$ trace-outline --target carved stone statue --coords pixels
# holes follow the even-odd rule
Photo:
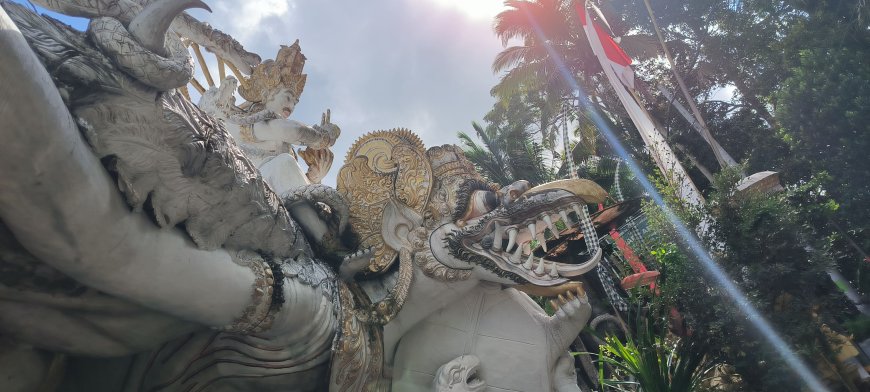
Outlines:
[[[309,183],[319,183],[332,164],[333,154],[328,150],[340,134],[340,129],[330,122],[330,110],[323,114],[321,124],[310,127],[297,121],[288,119],[298,102],[306,81],[306,75],[301,73],[305,60],[297,40],[292,46],[282,46],[274,60],[268,60],[255,66],[251,75],[238,90],[239,94],[247,100],[245,111],[236,107],[234,94],[240,82],[230,75],[218,87],[214,87],[204,93],[198,106],[214,117],[224,121],[226,128],[261,172],[269,184],[279,193]],[[303,145],[308,147],[303,155],[310,167],[307,177],[302,174],[295,157],[294,145]]]
[[[199,1],[78,0],[38,2],[56,11],[91,18],[87,32],[80,32],[8,1],[0,1],[0,78],[0,137],[0,312],[0,389],[8,391],[61,388],[73,391],[335,391],[417,390],[457,384],[435,380],[440,367],[454,358],[480,357],[479,373],[465,373],[465,387],[521,382],[530,373],[539,380],[519,390],[572,390],[566,376],[565,350],[589,318],[589,304],[576,279],[596,266],[601,253],[577,264],[543,259],[541,249],[568,238],[560,230],[582,230],[587,204],[601,202],[607,194],[591,181],[566,180],[530,188],[524,181],[502,187],[487,183],[454,145],[425,149],[417,137],[405,130],[374,132],[357,140],[339,173],[338,190],[310,183],[298,175],[279,196],[260,172],[281,154],[257,167],[236,141],[232,124],[262,141],[303,144],[322,177],[332,159],[327,149],[340,133],[326,114],[320,126],[307,127],[286,119],[304,85],[298,44],[280,50],[275,60],[261,63],[225,35],[180,12]],[[192,76],[192,61],[179,36],[219,52],[252,77],[238,80],[240,91],[252,103],[249,116],[281,115],[244,124],[227,97],[236,88],[231,79],[206,95],[201,109],[178,92]],[[558,297],[559,310],[552,318],[516,289]],[[525,345],[526,364],[506,340]],[[428,350],[410,349],[417,343],[432,348],[438,363],[427,360]],[[448,334],[437,326],[461,326]],[[279,176],[293,166],[275,167]],[[467,308],[474,301],[487,307]]]
[[[482,392],[486,387],[486,383],[478,377],[477,373],[480,365],[480,361],[475,355],[463,355],[439,367],[436,373],[434,386],[436,392]]]

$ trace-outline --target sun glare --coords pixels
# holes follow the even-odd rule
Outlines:
[[[472,19],[492,19],[500,12],[505,9],[504,0],[429,0],[430,2],[442,7],[447,8],[454,9],[462,13]]]

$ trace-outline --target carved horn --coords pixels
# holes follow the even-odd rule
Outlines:
[[[187,9],[194,8],[200,8],[211,12],[211,10],[205,3],[200,0],[155,0],[147,5],[129,24],[128,30],[135,39],[145,48],[164,57],[169,56],[164,46],[165,42],[165,35],[176,16]]]

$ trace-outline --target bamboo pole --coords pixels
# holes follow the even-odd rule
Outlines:
[[[713,138],[706,123],[700,113],[694,101],[689,92],[683,79],[677,71],[674,59],[664,40],[663,35],[659,27],[651,6],[648,0],[643,0],[649,15],[655,31],[665,55],[669,63],[672,72],[676,79],[678,84],[690,107],[701,129],[703,137],[712,145]],[[716,158],[721,167],[726,168],[734,165],[725,160],[720,150],[714,147],[713,151]]]
[[[226,74],[225,63],[223,59],[218,56],[216,56],[217,60],[219,77],[219,83],[222,83],[225,78],[226,78]]]
[[[198,80],[194,78],[191,78],[190,83],[200,94],[203,94],[206,90]]]
[[[195,54],[205,77],[209,87],[214,87],[215,84],[211,75],[208,67],[205,61],[200,48],[198,44],[194,43],[191,43],[191,47],[192,47]]]

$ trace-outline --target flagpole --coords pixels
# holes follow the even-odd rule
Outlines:
[[[630,64],[624,66],[619,77],[613,67],[612,61],[606,52],[593,22],[587,12],[585,0],[581,9],[584,29],[591,47],[601,65],[608,80],[625,108],[657,165],[670,183],[678,188],[680,198],[692,206],[700,206],[705,203],[703,197],[674,153],[652,120],[649,114],[642,105],[635,92],[626,83],[633,83],[634,79],[633,74],[626,75],[630,70]],[[629,62],[631,60],[623,57],[623,61]]]
[[[685,98],[686,98],[699,127],[695,127],[702,135],[705,140],[711,147],[718,162],[722,168],[736,166],[736,162],[726,153],[723,155],[724,150],[714,139],[705,121],[701,115],[683,79],[678,72],[672,55],[665,42],[651,6],[648,0],[643,0],[651,20],[652,24],[673,74]]]

